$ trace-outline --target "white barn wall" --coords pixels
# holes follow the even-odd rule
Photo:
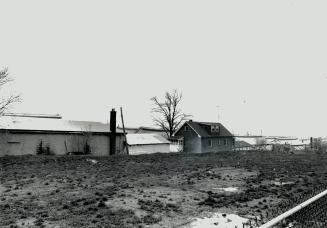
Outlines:
[[[168,144],[144,144],[142,145],[130,145],[129,148],[129,154],[132,155],[146,154],[159,153],[169,153],[170,151],[170,145]]]
[[[75,134],[61,133],[57,134],[51,133],[7,133],[2,135],[0,142],[0,156],[11,155],[35,155],[39,144],[42,139],[42,141],[44,146],[49,145],[50,147],[50,151],[56,155],[64,155],[72,151],[72,144],[74,144],[74,140],[77,137],[84,137],[81,135]],[[109,156],[109,145],[110,141],[108,135],[92,135],[89,141],[89,144],[91,148],[91,154],[98,156]],[[123,136],[116,136],[116,146],[118,151],[122,149]],[[66,150],[65,141],[67,146]]]

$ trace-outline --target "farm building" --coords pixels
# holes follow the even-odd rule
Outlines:
[[[110,125],[98,122],[64,120],[59,116],[33,115],[10,115],[0,117],[0,156],[10,155],[47,154],[63,155],[68,154],[89,154],[99,156],[105,156],[111,153],[123,153],[125,137],[122,131],[115,132],[110,131]],[[115,143],[111,143],[111,140],[115,138]],[[112,145],[116,148],[111,148]]]
[[[196,122],[191,120],[186,122],[175,132],[174,136],[183,139],[183,151],[189,153],[195,153],[216,152],[220,151],[229,150],[234,146],[235,142],[234,136],[220,123],[208,122]]]
[[[183,149],[183,140],[182,140],[178,137],[174,137],[168,138],[167,134],[164,130],[157,128],[148,127],[144,127],[134,128],[128,127],[124,129],[127,134],[151,134],[158,135],[166,139],[170,142],[170,152],[181,152]],[[119,129],[123,131],[123,128],[117,127],[117,129]]]
[[[162,136],[158,134],[152,134],[146,133],[148,134],[127,134],[126,136],[130,155],[146,154],[157,153],[169,153],[170,151],[170,142]]]

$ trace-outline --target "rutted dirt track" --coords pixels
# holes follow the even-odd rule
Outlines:
[[[232,153],[225,153],[190,155],[182,154],[162,154],[131,156],[103,157],[65,156],[43,156],[4,157],[0,158],[0,227],[136,227],[182,227],[192,221],[193,218],[212,212],[233,213],[247,217],[256,216],[260,219],[265,220],[279,214],[295,204],[306,199],[315,191],[325,188],[327,183],[327,155],[306,154],[298,155],[257,152],[242,152]],[[229,187],[234,187],[238,191],[230,192],[222,190]]]

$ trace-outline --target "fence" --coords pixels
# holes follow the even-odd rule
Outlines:
[[[252,228],[256,227],[263,228],[279,228],[283,227],[306,228],[327,228],[327,194],[326,185],[322,185],[308,193],[304,195],[297,196],[286,201],[282,201],[278,206],[266,212],[267,217],[261,220],[257,218],[250,219],[247,223],[243,224],[243,228]]]
[[[236,151],[248,151],[252,150],[259,151],[276,151],[283,152],[302,151],[306,151],[307,149],[307,145],[299,145],[281,144],[263,144],[261,145],[255,145],[240,147],[235,147],[231,150]]]
[[[280,227],[326,227],[327,223],[326,218],[327,220],[327,189],[311,198],[300,204],[287,211],[266,223],[259,227],[261,228]]]
[[[260,145],[255,145],[240,147],[235,147],[231,150],[236,151],[246,151],[250,150],[261,151],[272,151],[273,149],[273,144],[264,144]]]

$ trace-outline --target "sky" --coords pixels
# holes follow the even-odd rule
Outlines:
[[[289,136],[327,136],[327,110],[326,106],[327,88],[327,1],[279,0],[234,0],[218,1],[168,0],[162,1],[144,0],[132,1],[88,0],[28,0],[0,0],[0,69],[7,67],[14,81],[10,86],[11,90],[21,94],[23,101],[12,108],[12,112],[60,114],[66,119],[108,122],[110,109],[123,107],[125,126],[153,126],[150,97],[157,96],[162,99],[165,92],[176,89],[184,94],[181,107],[184,112],[191,115],[194,121],[219,121],[236,134],[255,134]]]

